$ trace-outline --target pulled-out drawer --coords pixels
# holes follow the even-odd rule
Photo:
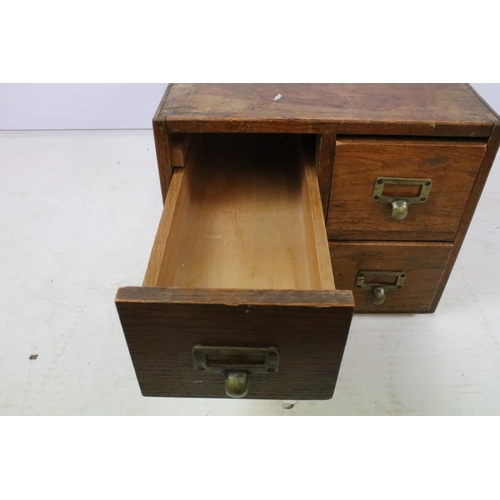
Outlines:
[[[118,290],[116,303],[130,353],[143,395],[187,397],[240,397],[290,399],[326,399],[332,396],[354,308],[352,293],[335,289],[314,161],[314,148],[301,135],[258,134],[193,135],[183,169],[175,169],[143,285]]]
[[[440,281],[452,248],[451,243],[367,242],[330,242],[330,252],[337,286],[353,291],[356,305],[355,312],[385,313],[404,312],[428,312]]]
[[[485,140],[401,138],[341,138],[336,144],[327,226],[328,237],[336,240],[413,241],[453,241],[486,150]]]

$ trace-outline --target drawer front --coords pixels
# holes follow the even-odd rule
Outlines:
[[[337,140],[327,223],[328,238],[339,240],[453,241],[477,173],[486,150],[485,142],[469,140],[368,139],[344,139]]]
[[[451,243],[428,243],[330,242],[330,250],[336,285],[353,291],[355,303],[355,312],[386,313],[404,312],[413,313],[427,312],[430,307],[452,248]]]
[[[142,394],[146,396],[223,398],[229,396],[226,392],[226,377],[238,372],[248,372],[248,398],[267,399],[327,399],[332,397],[346,341],[354,306],[351,293],[347,291],[286,291],[204,290],[128,287],[119,289],[116,302],[121,322]],[[202,353],[218,351],[212,361],[200,367],[195,356]],[[275,352],[273,363],[267,365],[254,354],[260,350]]]

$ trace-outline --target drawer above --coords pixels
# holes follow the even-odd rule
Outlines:
[[[142,393],[146,396],[186,397],[237,397],[285,399],[326,399],[332,396],[354,308],[352,292],[335,290],[314,159],[314,145],[301,136],[268,134],[193,135],[183,169],[175,169],[143,285],[119,289],[116,301],[120,319]]]
[[[327,230],[329,238],[337,240],[389,240],[412,241],[453,241],[478,171],[486,150],[486,143],[481,140],[353,138],[346,138],[337,140],[334,160],[331,191],[327,221]]]

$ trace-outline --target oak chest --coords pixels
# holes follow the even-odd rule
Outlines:
[[[461,246],[500,143],[500,119],[467,84],[175,84],[168,87],[153,122],[164,209],[142,287],[121,287],[115,300],[141,390],[144,396],[273,398],[278,399],[327,399],[333,393],[353,313],[422,313],[435,311]]]

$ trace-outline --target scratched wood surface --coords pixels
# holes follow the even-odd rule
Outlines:
[[[166,119],[167,132],[320,132],[402,134],[474,136],[489,136],[495,116],[466,84],[199,84],[173,84],[158,114],[159,119]]]

